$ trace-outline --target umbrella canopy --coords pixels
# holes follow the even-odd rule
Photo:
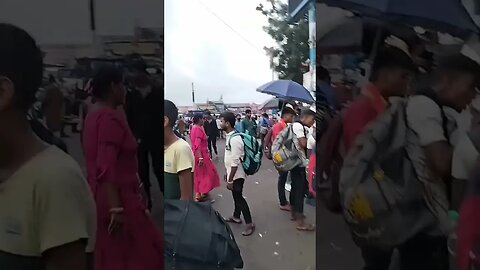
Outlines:
[[[261,110],[278,109],[280,106],[280,99],[274,97],[266,101],[262,104],[259,107],[260,111]]]
[[[447,33],[464,38],[473,33],[479,33],[480,31],[465,8],[459,0],[412,0],[408,1],[402,0],[321,0],[321,2],[333,7],[343,8],[362,16],[371,17],[387,21],[395,21],[400,22],[414,26],[420,26],[429,29]]]
[[[374,41],[380,30],[381,33],[380,40],[384,40],[387,36],[394,35],[404,40],[408,40],[417,35],[413,28],[402,24],[385,22],[377,19],[346,16],[342,18],[338,18],[334,21],[326,25],[318,26],[317,33],[317,41],[316,46],[317,50],[321,55],[332,54],[345,54],[358,52],[362,52],[369,55],[374,47]],[[317,13],[317,16],[322,16],[337,8],[328,7],[318,4],[322,8],[322,13]]]
[[[281,99],[298,101],[310,104],[314,103],[315,101],[309,91],[303,86],[293,81],[289,80],[276,80],[271,82],[270,82],[259,87],[257,90],[259,92],[271,95]]]

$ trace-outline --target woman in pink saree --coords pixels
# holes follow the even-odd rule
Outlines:
[[[216,168],[210,156],[208,148],[208,139],[203,127],[203,121],[202,115],[198,114],[193,117],[194,124],[192,128],[190,137],[195,158],[194,179],[194,190],[196,194],[196,201],[204,201],[209,199],[209,192],[220,185],[220,179]]]
[[[137,143],[129,128],[124,114],[116,108],[124,103],[125,95],[122,72],[113,68],[107,68],[99,71],[92,82],[92,94],[97,102],[91,106],[85,121],[84,138],[83,143],[87,166],[88,180],[95,198],[97,210],[97,239],[95,249],[95,270],[154,270],[163,269],[163,238],[161,232],[153,222],[147,210],[145,201],[141,194],[140,181],[137,174]]]

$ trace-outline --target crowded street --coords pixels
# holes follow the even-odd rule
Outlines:
[[[242,227],[234,225],[231,226],[245,262],[244,270],[267,269],[292,269],[315,270],[315,244],[315,233],[305,233],[296,231],[293,222],[289,220],[289,214],[279,210],[276,193],[277,174],[271,161],[265,159],[261,169],[256,175],[249,178],[245,186],[244,196],[248,197],[252,213],[257,229],[254,235],[250,237],[244,237],[240,234]],[[212,192],[213,207],[225,217],[229,216],[234,208],[230,193],[223,184]],[[66,140],[72,155],[84,169],[84,160],[78,134],[74,134]],[[159,188],[153,180],[153,207],[152,214],[156,222],[160,223],[162,217],[159,214],[160,203],[158,202]],[[309,220],[315,220],[315,208],[306,203],[305,214]],[[224,155],[220,155],[215,161],[220,175],[224,172],[222,161]],[[226,140],[218,140],[218,149],[224,149]],[[336,259],[340,258],[341,254],[336,254]],[[344,226],[339,219],[338,225]],[[349,260],[344,263],[354,263]],[[336,235],[329,235],[333,239]],[[152,172],[152,180],[154,176]]]

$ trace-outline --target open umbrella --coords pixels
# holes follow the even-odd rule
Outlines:
[[[317,0],[317,2],[324,3],[332,7],[337,7],[348,10],[361,16],[372,17],[385,21],[398,22],[414,26],[418,26],[464,38],[473,33],[479,33],[480,31],[465,8],[459,0],[359,0]]]
[[[376,19],[356,17],[345,17],[328,30],[324,30],[322,35],[317,34],[317,40],[316,47],[318,52],[323,55],[330,54],[344,54],[358,52],[370,53],[374,47],[373,42],[379,30],[382,34],[381,40],[391,35],[407,39],[416,35],[415,31],[411,27],[401,24],[397,24],[386,22],[382,22]]]
[[[260,111],[261,110],[277,109],[281,106],[280,105],[281,102],[279,98],[273,97],[275,98],[271,98],[259,106]]]
[[[267,94],[272,95],[280,99],[298,101],[310,104],[314,103],[315,101],[309,91],[303,86],[293,81],[289,80],[277,80],[270,82],[261,86],[257,90],[258,92]]]

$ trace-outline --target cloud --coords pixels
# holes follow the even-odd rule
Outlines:
[[[260,1],[254,0],[235,1],[231,0],[165,0],[165,96],[180,105],[191,105],[191,83],[195,83],[196,95],[196,102],[204,102],[208,99],[217,100],[222,95],[225,102],[254,102],[261,103],[270,97],[255,91],[257,87],[271,80],[272,74],[269,65],[269,60],[262,50],[263,46],[269,46],[274,43],[262,28],[267,23],[266,19],[255,9]],[[234,29],[231,29],[211,12],[213,12]]]

